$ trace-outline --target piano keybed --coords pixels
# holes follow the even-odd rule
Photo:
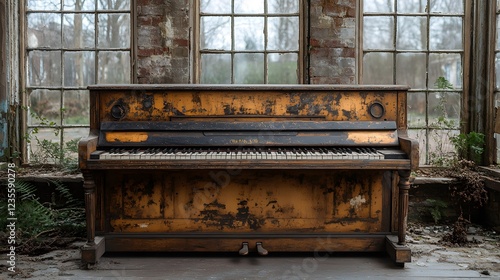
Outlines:
[[[392,149],[379,149],[367,147],[357,147],[353,148],[345,147],[320,147],[314,148],[310,147],[306,148],[302,147],[292,148],[288,147],[280,148],[263,148],[259,147],[253,148],[212,148],[161,148],[139,149],[115,149],[95,151],[91,154],[90,159],[99,160],[279,160],[287,161],[290,160],[372,160],[397,159],[405,159],[406,155],[404,152]]]

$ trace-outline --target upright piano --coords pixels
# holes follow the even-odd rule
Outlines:
[[[398,266],[411,261],[411,253],[405,242],[410,172],[418,166],[418,142],[407,137],[407,86],[271,85],[184,85],[90,85],[90,135],[79,142],[79,165],[84,177],[84,191],[86,206],[87,242],[82,249],[82,262],[89,264],[97,262],[104,252],[180,252],[233,252],[243,255],[253,254],[264,255],[280,252],[367,252],[386,251]]]

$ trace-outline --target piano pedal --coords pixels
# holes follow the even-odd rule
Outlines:
[[[242,247],[239,251],[239,255],[245,256],[248,255],[249,251],[248,244],[248,242],[244,242],[242,243]]]
[[[268,251],[262,246],[262,242],[257,242],[256,245],[257,250],[258,254],[263,256],[268,255]]]

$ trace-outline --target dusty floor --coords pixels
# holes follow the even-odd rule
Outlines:
[[[500,233],[476,227],[469,227],[469,239],[478,241],[465,247],[445,246],[439,239],[451,230],[445,226],[421,225],[410,224],[408,232],[409,245],[412,250],[412,262],[403,269],[395,267],[386,256],[379,254],[353,254],[337,255],[324,260],[314,260],[310,255],[288,255],[242,258],[236,255],[206,256],[143,254],[139,255],[106,254],[98,265],[90,270],[84,270],[80,263],[79,247],[84,243],[75,243],[68,248],[54,251],[38,256],[19,256],[15,274],[6,273],[6,254],[2,253],[0,266],[1,270],[0,279],[14,278],[41,279],[288,279],[329,279],[366,278],[359,274],[376,279],[396,278],[427,279],[464,279],[481,278],[500,279]],[[354,272],[348,267],[355,268]]]

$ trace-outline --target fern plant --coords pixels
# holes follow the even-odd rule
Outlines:
[[[57,181],[50,180],[50,183],[54,185],[55,189],[52,195],[52,200],[49,202],[41,202],[36,193],[37,187],[31,183],[17,179],[15,186],[17,195],[16,212],[18,216],[16,223],[18,242],[22,244],[23,240],[31,239],[45,232],[56,232],[62,235],[73,235],[82,236],[85,228],[85,214],[83,201],[76,199],[65,185]],[[0,226],[4,229],[6,226],[8,213],[6,204],[0,204]]]

